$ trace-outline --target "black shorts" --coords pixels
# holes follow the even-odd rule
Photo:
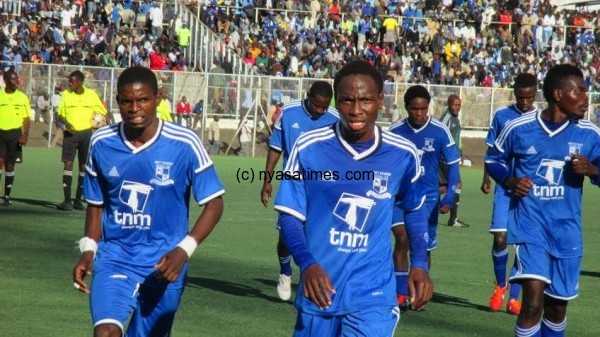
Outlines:
[[[78,131],[72,132],[64,131],[63,143],[62,148],[62,162],[70,161],[74,161],[76,155],[78,155],[78,159],[80,164],[85,163],[88,153],[90,142],[91,136],[93,132],[92,128],[87,130]]]
[[[0,130],[0,158],[4,158],[6,163],[15,163],[19,155],[19,150],[20,146],[19,141],[23,131],[19,128],[18,129],[6,130]]]

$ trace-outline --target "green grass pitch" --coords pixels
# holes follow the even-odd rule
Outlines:
[[[74,244],[83,234],[84,212],[59,212],[54,207],[62,198],[60,153],[57,149],[25,148],[25,163],[17,165],[12,207],[0,209],[0,337],[39,336],[90,336],[92,330],[86,294],[77,293],[72,284],[71,270],[79,256]],[[175,322],[173,335],[177,337],[192,336],[291,336],[296,312],[292,304],[279,301],[275,290],[278,268],[275,252],[276,234],[274,227],[276,212],[263,208],[259,200],[260,182],[237,182],[236,175],[237,169],[254,169],[255,173],[264,167],[264,158],[216,157],[215,164],[226,190],[224,215],[214,232],[200,247],[192,258],[187,287]],[[481,169],[463,169],[461,173],[464,184],[459,217],[470,224],[470,228],[439,227],[439,247],[433,254],[432,278],[435,285],[435,296],[425,312],[409,312],[403,315],[396,331],[396,336],[512,336],[516,317],[503,312],[491,313],[487,311],[487,303],[493,289],[493,276],[490,253],[492,237],[487,231],[490,217],[492,197],[479,192]],[[600,325],[597,308],[600,291],[600,231],[598,224],[600,197],[597,189],[587,183],[584,192],[585,253],[580,283],[581,295],[568,306],[568,336],[597,336]],[[201,208],[193,205],[190,217],[195,220]],[[444,223],[448,217],[442,216],[439,221]],[[293,278],[297,281],[297,267]]]

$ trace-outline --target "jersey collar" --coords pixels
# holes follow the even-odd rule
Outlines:
[[[415,134],[420,132],[426,128],[431,121],[431,115],[430,117],[429,115],[427,120],[420,128],[416,129],[413,127],[408,119],[408,116],[406,119],[406,123],[407,125]]]
[[[544,122],[541,117],[542,112],[541,110],[536,113],[536,118],[541,128],[547,133],[549,137],[553,137],[561,132],[569,126],[571,122],[572,121],[568,120],[562,125],[560,127],[553,131],[548,128]]]
[[[373,145],[363,152],[359,153],[343,138],[340,126],[342,122],[338,122],[334,124],[334,130],[337,138],[344,149],[347,153],[351,155],[353,159],[358,161],[366,158],[375,152],[379,147],[381,143],[381,130],[379,126],[375,126],[374,134],[375,136]]]
[[[119,126],[119,132],[122,139],[125,145],[131,150],[133,154],[136,154],[142,152],[156,142],[158,138],[161,133],[163,126],[163,122],[161,118],[157,118],[159,123],[157,130],[154,136],[147,142],[140,147],[136,147],[127,140],[124,129],[124,124],[122,121]]]

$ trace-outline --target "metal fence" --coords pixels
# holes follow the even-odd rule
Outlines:
[[[241,120],[248,119],[252,125],[261,120],[267,125],[266,116],[270,105],[275,101],[286,103],[292,100],[305,97],[315,78],[295,78],[217,73],[212,72],[204,73],[156,71],[161,92],[173,111],[183,96],[193,105],[201,100],[205,103],[202,122],[198,127],[199,131],[203,131],[208,118],[219,115],[224,126],[238,125]],[[86,75],[84,84],[97,92],[118,121],[120,119],[116,99],[116,82],[123,69],[59,65],[22,63],[14,65],[22,81],[21,89],[30,97],[34,110],[37,97],[45,93],[52,95],[57,87],[68,88],[68,75],[75,70],[80,70]],[[477,130],[486,130],[489,126],[495,110],[514,101],[513,90],[501,88],[463,87],[455,86],[427,85],[432,97],[430,112],[433,117],[440,117],[446,107],[447,97],[452,94],[458,95],[462,100],[461,122],[464,129]],[[392,122],[389,109],[394,101],[403,110],[403,94],[412,84],[393,83],[385,96],[385,109],[378,115],[380,124],[386,125]],[[586,118],[600,125],[600,93],[589,93],[589,110]],[[543,97],[540,92],[537,106],[544,107]]]

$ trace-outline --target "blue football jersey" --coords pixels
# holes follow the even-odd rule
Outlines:
[[[282,181],[275,202],[275,209],[293,216],[306,223],[304,228],[309,251],[329,275],[336,291],[332,298],[332,305],[327,309],[321,310],[303,294],[301,284],[295,304],[301,311],[321,315],[332,315],[345,314],[365,307],[387,305],[396,305],[396,293],[391,252],[390,228],[395,197],[401,197],[403,208],[408,210],[419,209],[424,201],[424,195],[415,183],[420,177],[420,165],[417,151],[412,142],[377,127],[373,143],[359,152],[341,136],[340,122],[330,126],[305,133],[297,140],[285,169],[289,176],[295,178]],[[316,173],[330,172],[324,179],[316,179]]]
[[[284,105],[281,115],[275,123],[273,131],[269,141],[269,147],[274,150],[283,154],[283,167],[285,167],[292,148],[296,140],[302,133],[320,128],[325,126],[329,126],[339,120],[339,115],[337,110],[330,106],[325,113],[316,118],[312,117],[306,106],[308,100],[294,100]]]
[[[452,137],[447,127],[437,119],[429,117],[427,122],[420,128],[416,129],[411,126],[407,118],[390,126],[390,132],[404,137],[412,142],[416,146],[421,157],[422,173],[423,178],[419,181],[426,193],[428,198],[437,200],[439,196],[439,177],[438,175],[439,165],[442,155],[446,165],[454,164],[460,162],[460,155]]]
[[[165,253],[173,249],[188,234],[189,200],[191,191],[197,202],[202,205],[224,193],[224,189],[220,182],[213,165],[196,134],[189,129],[160,120],[158,130],[153,139],[139,147],[135,147],[125,138],[123,123],[111,125],[100,129],[93,134],[86,166],[86,173],[84,181],[84,195],[89,204],[103,206],[102,227],[102,236],[96,258],[110,260],[121,264],[144,268],[152,268]]]
[[[523,114],[528,113],[538,113],[538,108],[528,112],[523,112],[517,108],[516,104],[511,105],[507,106],[497,109],[493,117],[492,123],[488,131],[486,139],[486,143],[488,147],[493,147],[496,139],[503,129],[507,122],[519,117]]]
[[[507,163],[512,163],[511,175],[515,177],[530,177],[535,184],[526,196],[520,198],[512,197],[508,225],[508,243],[527,243],[536,244],[546,248],[550,254],[556,257],[576,257],[582,255],[581,204],[582,188],[584,177],[573,172],[571,162],[571,154],[581,154],[600,168],[600,130],[590,122],[585,120],[567,122],[554,131],[548,129],[539,112],[534,114],[526,114],[508,123],[495,142],[495,148],[488,152],[485,161],[498,163],[508,167]]]

